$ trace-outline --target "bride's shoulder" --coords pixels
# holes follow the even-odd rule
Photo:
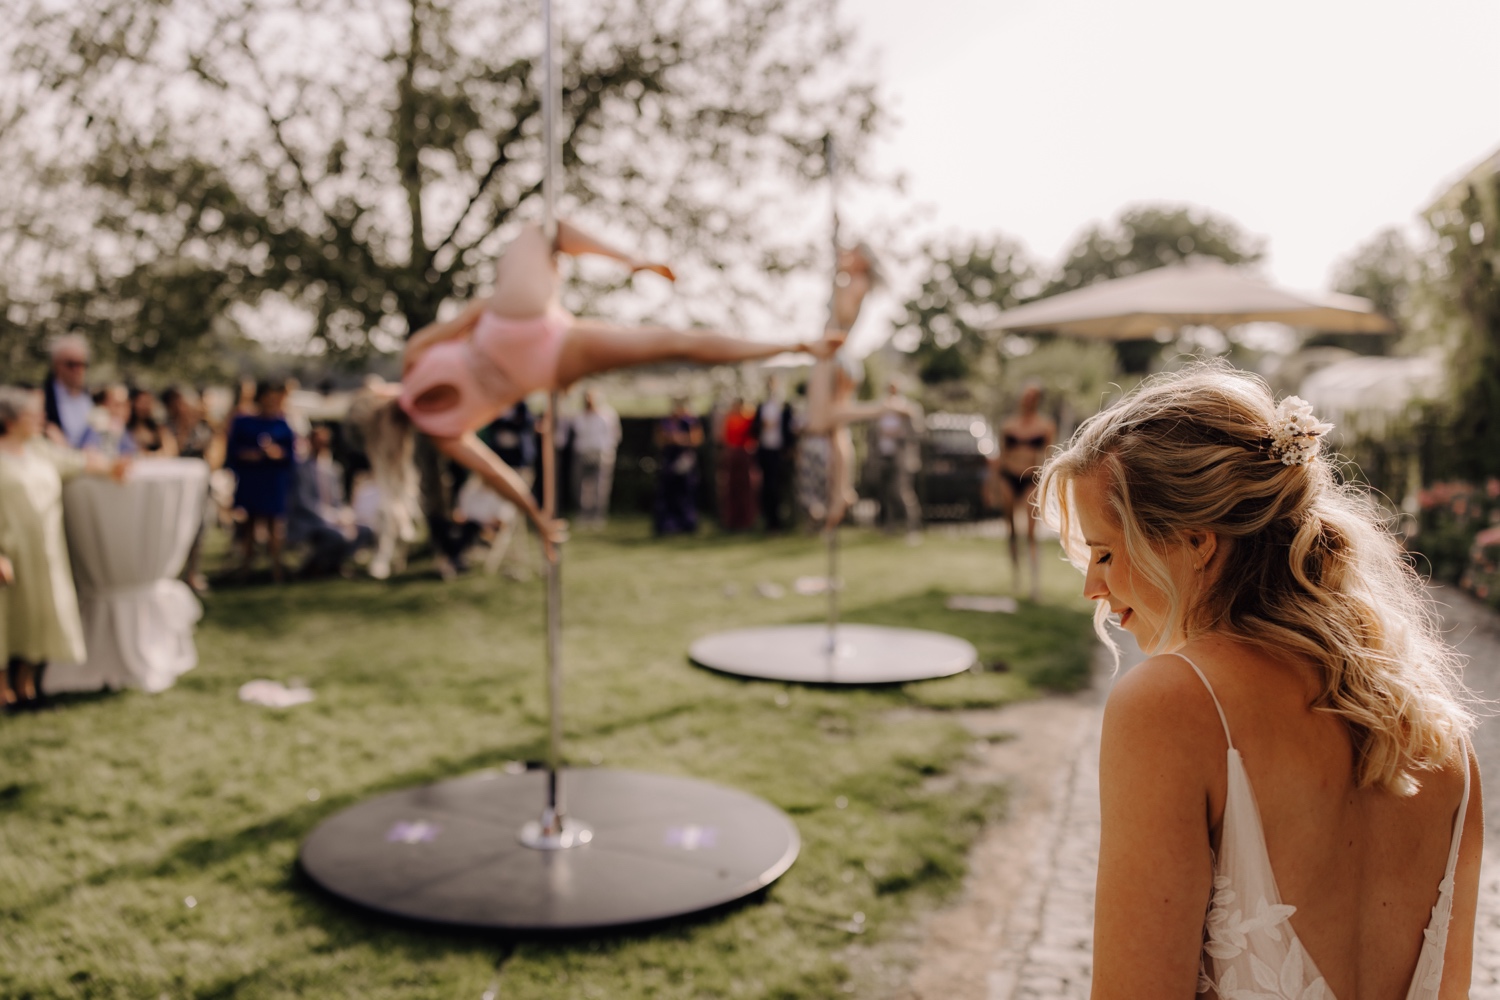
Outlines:
[[[1153,655],[1133,666],[1116,679],[1107,698],[1104,723],[1106,739],[1112,734],[1118,739],[1177,752],[1224,748],[1226,737],[1210,691],[1187,660],[1175,654]]]

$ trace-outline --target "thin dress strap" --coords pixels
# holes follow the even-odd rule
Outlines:
[[[1446,870],[1446,877],[1451,878],[1456,868],[1463,826],[1470,798],[1470,753],[1468,740],[1466,738],[1463,743],[1462,763],[1464,775],[1464,789],[1454,826],[1450,847],[1450,853]]]
[[[1211,684],[1198,666],[1188,657],[1180,653],[1175,653],[1175,655],[1187,662],[1199,678],[1207,690],[1214,704],[1222,723],[1228,744],[1230,749],[1234,749],[1226,716]]]

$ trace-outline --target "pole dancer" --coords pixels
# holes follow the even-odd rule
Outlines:
[[[624,327],[567,313],[560,305],[557,255],[593,254],[616,260],[636,272],[646,270],[675,281],[669,266],[642,260],[579,229],[558,215],[560,139],[557,122],[560,90],[551,0],[544,0],[543,135],[545,147],[542,224],[528,224],[499,257],[492,294],[469,303],[452,319],[431,324],[412,336],[405,347],[402,384],[384,389],[389,404],[407,419],[397,421],[406,433],[413,425],[431,438],[438,451],[477,474],[500,495],[524,511],[538,528],[547,562],[547,649],[549,689],[548,803],[541,820],[527,827],[527,843],[540,847],[563,847],[582,842],[569,833],[557,780],[561,764],[561,576],[559,548],[566,537],[566,526],[556,518],[555,434],[559,392],[590,374],[672,360],[717,364],[763,359],[789,350],[788,344],[751,341],[724,333],[653,326]],[[533,392],[547,390],[550,402],[543,428],[543,504],[537,504],[524,480],[479,439],[475,432]],[[830,329],[821,339],[790,345],[790,349],[826,359],[842,344],[843,334]]]
[[[836,654],[839,611],[839,526],[857,497],[853,487],[854,455],[850,424],[875,419],[890,409],[887,403],[860,404],[853,400],[860,372],[851,359],[834,354],[815,363],[808,385],[808,435],[823,444],[804,449],[804,460],[818,465],[814,456],[822,457],[824,482],[813,487],[823,493],[822,501],[808,506],[813,517],[821,516],[828,554],[827,587],[827,649],[832,670],[832,657]],[[847,248],[842,247],[839,209],[837,152],[832,135],[824,138],[825,163],[832,205],[832,239],[836,264],[826,336],[842,341],[857,320],[864,298],[879,279],[872,251],[863,243]],[[813,469],[803,468],[806,478],[817,478]]]

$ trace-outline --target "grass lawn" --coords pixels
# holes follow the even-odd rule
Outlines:
[[[541,585],[473,575],[444,586],[422,566],[386,585],[362,579],[222,589],[210,595],[198,638],[201,665],[167,693],[76,697],[45,713],[0,721],[0,997],[426,997],[565,998],[832,997],[847,981],[839,956],[863,912],[867,944],[958,886],[968,847],[983,823],[1003,813],[1004,790],[939,781],[973,746],[951,709],[1003,704],[1039,689],[1083,684],[1093,640],[1076,573],[1048,553],[1045,602],[1009,616],[946,611],[947,594],[1005,592],[1004,542],[935,534],[920,548],[857,530],[845,535],[843,604],[849,620],[933,628],[970,639],[991,669],[933,682],[876,690],[825,690],[737,680],[690,667],[684,653],[693,636],[722,627],[819,619],[824,600],[789,593],[795,576],[822,572],[821,546],[808,538],[713,537],[657,542],[634,520],[569,544],[566,571],[567,756],[572,761],[700,777],[757,793],[792,814],[804,838],[801,859],[764,897],[715,915],[639,932],[549,941],[504,941],[492,935],[443,933],[370,917],[321,895],[294,864],[300,840],[325,816],[376,793],[542,756],[545,727]],[[237,686],[252,678],[303,679],[318,692],[315,703],[279,712],[238,703]],[[789,587],[783,600],[756,597],[753,586],[764,579]]]

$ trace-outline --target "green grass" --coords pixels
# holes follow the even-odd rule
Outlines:
[[[974,744],[950,710],[999,705],[1049,686],[1066,689],[1084,683],[1093,638],[1072,570],[1046,557],[1046,601],[1010,616],[947,612],[946,594],[1004,590],[1002,543],[935,535],[917,550],[872,534],[849,532],[843,555],[847,619],[942,629],[975,642],[987,669],[936,682],[873,690],[833,690],[741,681],[689,667],[683,651],[696,634],[737,625],[818,620],[821,598],[759,599],[753,584],[822,572],[821,548],[809,538],[650,540],[639,521],[570,544],[566,569],[567,754],[571,761],[702,777],[759,794],[792,814],[805,841],[799,861],[764,897],[718,914],[640,932],[541,942],[439,932],[372,918],[330,900],[308,885],[294,866],[300,840],[325,816],[375,793],[542,755],[546,718],[542,670],[542,587],[476,576],[445,585],[417,571],[385,585],[362,579],[227,589],[212,594],[198,636],[200,666],[165,694],[76,697],[52,712],[0,721],[0,997],[429,997],[568,998],[831,997],[847,983],[839,956],[861,911],[868,943],[956,888],[978,829],[1003,811],[1003,789],[942,781]],[[304,680],[318,692],[313,704],[279,712],[239,704],[235,689],[252,677]]]

